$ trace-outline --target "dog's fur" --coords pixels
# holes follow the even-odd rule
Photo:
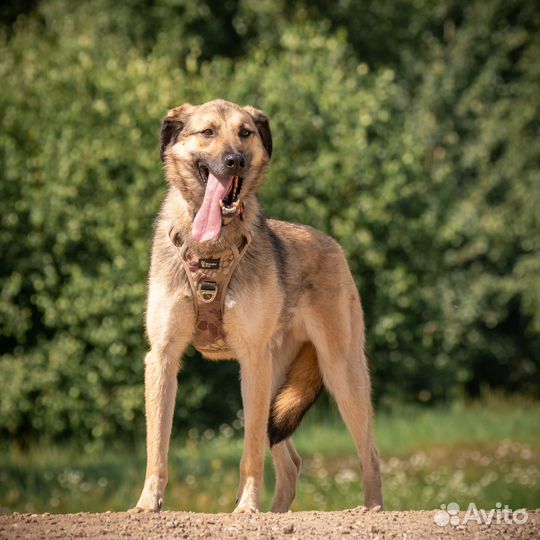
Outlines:
[[[241,388],[245,420],[245,437],[236,512],[258,512],[263,478],[263,461],[265,450],[270,444],[278,479],[271,511],[286,512],[293,501],[301,462],[290,437],[306,411],[314,401],[324,385],[335,397],[341,414],[355,441],[363,468],[364,504],[369,507],[383,504],[377,451],[373,441],[370,382],[364,348],[364,324],[359,295],[342,250],[333,239],[310,227],[266,219],[260,210],[256,195],[272,153],[272,140],[268,119],[261,111],[222,100],[217,100],[198,106],[185,104],[170,111],[164,121],[161,134],[161,149],[169,190],[156,223],[150,273],[146,325],[151,348],[145,359],[145,389],[147,428],[147,467],[145,484],[135,510],[161,510],[167,479],[167,458],[180,360],[194,333],[195,315],[191,289],[170,237],[171,232],[203,258],[238,242],[243,234],[251,233],[253,240],[231,279],[225,302],[224,325],[228,343],[241,367]],[[245,204],[245,212],[223,227],[216,239],[198,243],[192,236],[192,221],[202,202],[205,189],[200,173],[201,163],[216,175],[223,174],[223,158],[231,151],[244,157],[245,163],[240,198]],[[211,354],[211,360],[221,360],[220,354]]]

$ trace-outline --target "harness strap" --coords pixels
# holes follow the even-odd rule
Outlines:
[[[187,244],[177,246],[173,239],[173,244],[177,250],[191,288],[196,318],[195,332],[192,341],[193,346],[202,353],[207,352],[230,352],[231,350],[226,340],[226,335],[223,325],[223,318],[226,294],[230,280],[240,260],[245,253],[252,240],[252,235],[248,233],[235,245],[208,258],[199,258]]]

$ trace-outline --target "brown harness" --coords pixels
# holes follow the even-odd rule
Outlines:
[[[251,233],[243,237],[238,244],[214,255],[210,258],[199,258],[187,244],[177,246],[173,239],[173,244],[177,250],[180,260],[190,284],[196,317],[195,331],[192,341],[193,346],[201,353],[227,353],[232,352],[226,340],[226,335],[223,325],[224,306],[226,294],[230,280],[240,260],[245,253],[252,239]]]

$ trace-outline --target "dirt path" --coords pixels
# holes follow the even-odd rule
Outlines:
[[[118,513],[53,515],[49,514],[14,514],[0,517],[0,539],[40,538],[45,539],[103,538],[112,539],[137,538],[149,538],[280,539],[356,539],[360,538],[379,539],[454,539],[476,538],[481,539],[530,539],[539,537],[539,510],[528,511],[527,521],[522,524],[515,523],[513,517],[506,517],[510,523],[504,523],[501,513],[498,525],[496,513],[490,526],[470,521],[463,525],[465,513],[454,516],[454,524],[459,517],[460,524],[439,526],[435,522],[434,517],[440,522],[447,522],[448,514],[434,511],[386,512],[366,511],[360,508],[336,512],[301,512],[282,514],[262,513],[254,515],[210,514],[165,511],[159,514],[138,514]],[[523,514],[515,513],[517,521],[523,521]]]

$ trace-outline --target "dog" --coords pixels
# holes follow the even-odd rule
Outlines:
[[[161,155],[169,188],[155,225],[149,280],[146,325],[150,348],[145,359],[145,397],[147,432],[147,466],[144,486],[134,511],[161,511],[168,477],[167,462],[180,359],[190,342],[210,360],[236,359],[240,365],[245,432],[236,513],[259,512],[263,477],[263,465],[265,450],[270,446],[276,472],[276,485],[271,511],[287,512],[295,496],[301,461],[290,437],[324,386],[334,396],[342,417],[354,439],[362,465],[365,507],[383,505],[378,453],[373,440],[370,379],[364,348],[364,323],[359,294],[342,250],[332,238],[310,227],[265,218],[256,197],[272,155],[272,136],[267,115],[251,106],[242,107],[226,100],[216,100],[197,106],[186,103],[169,111],[161,127]]]

